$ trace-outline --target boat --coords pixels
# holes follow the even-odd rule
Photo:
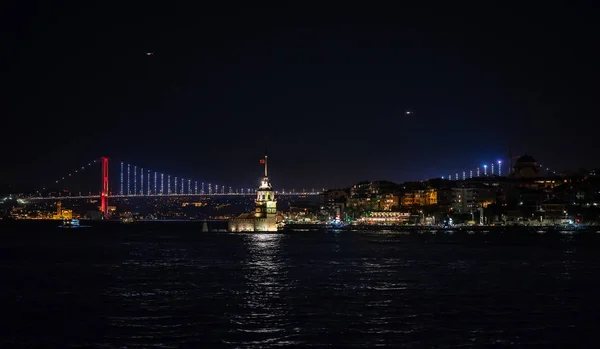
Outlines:
[[[58,227],[61,228],[85,228],[90,226],[86,226],[80,225],[80,221],[77,219],[69,219],[71,220],[66,219],[62,221],[62,225]]]

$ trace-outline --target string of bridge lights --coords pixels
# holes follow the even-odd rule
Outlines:
[[[124,197],[135,196],[159,196],[182,195],[225,195],[256,194],[257,189],[253,188],[238,188],[190,179],[183,178],[164,173],[121,161],[120,164],[119,195]],[[296,194],[295,189],[286,193]],[[276,193],[286,194],[285,190]],[[307,192],[303,188],[302,192]],[[311,193],[315,193],[314,188]]]
[[[78,167],[65,175],[66,176],[61,176],[59,179],[55,180],[53,184],[58,184],[68,179],[71,177],[75,174],[80,173],[91,167],[95,164],[99,162],[99,159],[95,159],[88,162],[83,164],[83,165]],[[46,190],[47,185],[46,187],[45,185],[43,188],[42,186],[42,190]]]
[[[226,189],[228,194],[240,193],[240,189],[236,189],[222,185],[207,183],[195,180],[183,178],[141,167],[125,162],[120,162],[119,195],[123,196],[182,195],[226,194]],[[247,189],[249,194],[251,189]]]
[[[495,163],[491,163],[490,168],[489,166],[490,171],[488,173],[488,165],[486,164],[473,170],[457,172],[454,175],[450,174],[446,177],[442,176],[441,179],[456,180],[462,180],[471,179],[475,176],[476,178],[482,176],[486,177],[490,175],[493,176],[502,176],[502,162],[503,161],[499,160]],[[552,174],[556,175],[558,173],[556,171],[548,167],[544,167],[543,164],[539,164],[538,168]]]
[[[120,162],[120,183],[119,192],[120,196],[129,196],[194,195],[256,194],[257,189],[253,188],[235,188],[228,186],[193,180],[162,173],[134,165],[124,162]],[[77,174],[81,173],[99,163],[102,160],[98,158],[90,161],[79,166],[63,176],[61,176],[52,183],[54,185],[63,183],[73,177]],[[283,189],[275,193],[282,194],[315,193],[315,188],[309,192],[303,189],[298,193],[295,189],[289,190]],[[51,186],[47,185],[40,189],[45,190]]]

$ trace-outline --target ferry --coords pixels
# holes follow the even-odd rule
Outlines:
[[[69,220],[63,220],[62,225],[58,227],[63,228],[80,228],[89,227],[80,225],[80,221],[77,219],[73,219]]]

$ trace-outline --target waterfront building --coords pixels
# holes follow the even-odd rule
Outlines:
[[[372,224],[400,224],[407,223],[412,215],[408,212],[386,211],[376,211],[365,217],[360,218],[359,221],[363,223]]]
[[[348,200],[349,195],[347,190],[339,189],[333,189],[324,191],[321,195],[322,199],[321,203],[324,210],[328,213],[330,217],[340,219],[345,219],[345,210]]]
[[[433,188],[426,189],[410,190],[403,194],[401,204],[406,207],[417,206],[425,206],[434,205],[438,204],[438,194],[437,190]]]
[[[257,196],[255,202],[255,213],[245,213],[235,218],[229,220],[227,229],[231,232],[266,232],[277,231],[277,212],[275,196],[275,192],[268,177],[267,156],[265,155],[264,159],[260,161],[264,166],[264,176],[257,190]]]
[[[486,207],[490,204],[496,202],[496,193],[495,189],[479,185],[472,184],[474,185],[463,186],[452,188],[453,201],[452,208],[455,213],[470,213],[480,207]]]

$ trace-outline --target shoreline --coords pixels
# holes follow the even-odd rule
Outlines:
[[[600,233],[600,226],[590,225],[556,226],[521,226],[517,225],[509,226],[460,226],[448,227],[405,225],[356,225],[336,226],[329,224],[287,224],[277,231],[281,233],[289,232],[316,231],[320,230],[341,232],[342,231],[383,231],[388,232],[392,231],[403,232],[423,231],[432,232],[493,232],[510,230],[527,232],[552,231],[591,231],[596,230]],[[203,224],[206,222],[211,232],[222,232],[226,228],[227,220],[187,220],[165,219],[163,220],[142,220],[129,223],[124,223],[119,220],[81,220],[92,227],[97,226],[117,226],[122,227],[131,226],[170,225],[187,225],[192,226],[197,225],[201,229]],[[16,226],[60,224],[62,220],[52,220],[32,219],[30,220],[0,220],[0,226]]]

